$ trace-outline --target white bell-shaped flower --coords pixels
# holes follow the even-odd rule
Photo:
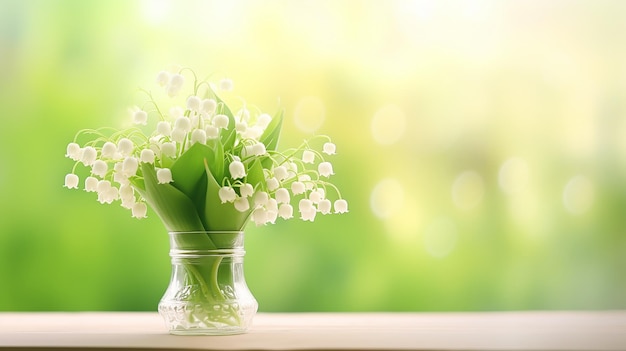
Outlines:
[[[288,178],[289,175],[286,167],[281,165],[282,166],[275,167],[273,170],[274,177],[279,181],[283,181]]]
[[[166,121],[161,121],[157,123],[156,131],[161,135],[166,136],[170,136],[171,134],[172,128],[170,122]]]
[[[292,193],[295,195],[303,194],[305,192],[306,188],[305,184],[299,181],[297,181],[292,183],[291,188]]]
[[[146,218],[147,216],[147,206],[145,203],[141,202],[138,202],[134,203],[131,210],[132,214],[132,217],[140,219],[142,218]]]
[[[245,198],[248,197],[252,196],[254,193],[254,189],[252,185],[247,183],[246,183],[242,185],[241,186],[239,190],[240,190],[240,196]]]
[[[134,189],[129,185],[121,185],[119,189],[119,195],[121,200],[127,202],[132,198],[134,203]]]
[[[250,139],[257,140],[260,138],[263,133],[263,130],[257,126],[251,126],[253,127],[248,127],[245,131],[241,133],[241,136],[246,139]]]
[[[96,190],[99,193],[104,192],[110,188],[112,187],[111,182],[107,180],[100,180],[97,185]]]
[[[191,131],[191,122],[189,118],[184,116],[183,116],[176,118],[174,125],[174,129],[180,129],[184,131],[186,133],[190,131]]]
[[[133,197],[124,198],[120,197],[122,207],[127,209],[132,210],[132,208],[135,204],[136,203],[134,195]]]
[[[278,216],[286,220],[292,218],[293,218],[293,208],[290,204],[286,203],[284,203],[279,206],[278,212]]]
[[[278,189],[277,189],[274,195],[274,196],[276,200],[279,204],[289,203],[290,201],[290,196],[289,191],[285,188],[280,188]]]
[[[149,145],[149,149],[154,153],[155,157],[160,159],[161,157],[160,144],[162,143],[159,141],[154,141],[151,137],[151,144]]]
[[[113,187],[109,187],[101,192],[98,192],[98,201],[102,204],[111,204],[111,203],[119,198],[117,188]]]
[[[132,153],[134,149],[134,145],[132,141],[130,139],[126,138],[121,138],[118,142],[117,147],[117,151],[123,156],[130,156]]]
[[[187,132],[184,129],[175,127],[172,131],[171,135],[171,139],[176,142],[179,143],[183,143],[185,140],[187,136]]]
[[[323,200],[320,200],[317,206],[319,212],[325,215],[331,213],[331,204],[330,200],[326,199],[321,199]]]
[[[269,211],[278,212],[278,203],[276,199],[270,197],[267,202],[265,206],[265,208]]]
[[[316,189],[309,194],[309,198],[314,204],[318,204],[324,197],[324,194],[322,190],[322,192],[316,191],[320,189]]]
[[[229,166],[229,170],[230,174],[233,179],[237,179],[244,178],[246,175],[244,164],[240,161],[235,160],[231,162]]]
[[[219,129],[216,127],[211,125],[207,125],[205,128],[205,131],[206,137],[208,140],[217,139],[219,136]]]
[[[269,191],[273,191],[279,188],[280,185],[278,181],[275,177],[271,177],[273,178],[266,179],[266,183]]]
[[[229,119],[228,116],[221,114],[217,115],[213,118],[213,125],[217,128],[227,129],[229,123]]]
[[[311,177],[307,174],[302,174],[298,176],[298,181],[302,182],[305,186],[306,190],[312,190],[314,186],[314,184],[312,181]]]
[[[266,210],[262,207],[258,207],[253,211],[252,215],[252,219],[255,223],[258,226],[267,224],[268,220],[268,215],[267,210]]]
[[[255,206],[265,206],[268,202],[269,198],[269,194],[268,193],[263,191],[260,191],[256,193],[254,197],[254,202]]]
[[[312,201],[308,199],[301,199],[299,202],[299,210],[300,212],[304,212],[314,208],[314,205]]]
[[[101,151],[101,157],[104,158],[109,159],[113,159],[117,158],[117,154],[118,150],[117,146],[113,143],[109,141],[108,141],[103,144]]]
[[[66,155],[65,156],[75,161],[79,161],[80,159],[82,154],[82,150],[79,144],[72,142],[67,145]]]
[[[168,168],[161,168],[159,169],[158,169],[156,174],[157,176],[157,180],[159,184],[164,184],[173,182],[172,174],[170,169]]]
[[[149,149],[143,149],[140,154],[140,160],[142,163],[146,163],[153,164],[155,160],[155,154],[153,150]]]
[[[147,125],[148,117],[148,113],[142,110],[138,110],[133,113],[133,120],[134,124]]]
[[[99,181],[97,178],[90,176],[85,179],[85,191],[88,192],[96,192],[97,190],[97,186]]]
[[[170,108],[168,112],[172,120],[175,120],[180,117],[184,116],[185,111],[184,110],[181,106],[174,106]]]
[[[237,197],[234,202],[234,208],[240,212],[244,212],[249,210],[250,209],[250,205],[248,199],[245,197]]]
[[[188,109],[195,112],[200,112],[201,100],[199,97],[193,95],[188,97],[186,103],[187,109]]]
[[[106,174],[108,171],[108,166],[106,162],[101,160],[95,160],[92,166],[92,171],[91,169],[92,174],[102,177],[102,178],[106,176]]]
[[[336,146],[334,143],[330,142],[326,142],[323,146],[323,152],[329,155],[332,155],[336,153]]]
[[[138,169],[139,163],[137,158],[133,157],[126,157],[123,162],[122,165],[122,173],[127,177],[131,177],[136,175]]]
[[[313,222],[316,216],[317,211],[314,206],[311,208],[304,211],[300,211],[301,216],[300,218],[305,221],[309,221]]]
[[[97,151],[94,147],[88,146],[82,150],[82,153],[80,161],[86,166],[91,166],[96,161],[97,157]]]
[[[240,121],[242,122],[236,122],[235,124],[235,128],[237,132],[241,134],[245,133],[248,127],[246,122]]]
[[[70,174],[72,173],[65,175],[65,181],[64,186],[68,188],[69,189],[77,189],[78,187],[79,181],[79,177],[75,174]]]
[[[262,113],[262,114],[258,116],[257,121],[255,125],[262,129],[266,129],[272,119],[271,116],[266,113]]]
[[[191,144],[195,143],[206,144],[207,136],[205,130],[201,129],[194,129],[191,134]]]
[[[234,86],[232,80],[228,78],[225,78],[220,80],[219,85],[220,90],[225,91],[232,91]]]
[[[260,142],[256,143],[257,144],[252,145],[252,151],[253,155],[257,156],[261,156],[266,154],[267,153],[266,148],[264,144]]]
[[[166,142],[162,144],[161,143],[160,150],[162,155],[173,158],[176,156],[176,146],[175,142]]]
[[[184,78],[185,77],[180,74],[174,74],[170,76],[169,82],[166,88],[168,96],[173,97],[177,95],[181,89],[183,85],[185,80]]]
[[[202,102],[201,108],[201,112],[208,114],[210,114],[214,113],[217,107],[217,102],[213,99],[204,99]]]
[[[304,150],[303,153],[302,157],[302,161],[305,163],[313,164],[315,160],[315,153],[310,150]]]
[[[277,200],[269,198],[267,206],[266,204],[267,218],[267,222],[273,224],[274,224],[278,216],[278,206],[276,201]]]
[[[109,204],[118,199],[119,197],[118,189],[111,185],[110,181],[106,180],[103,180],[98,182],[97,188],[98,200],[102,204]]]
[[[164,87],[168,84],[170,79],[170,75],[169,72],[165,71],[161,71],[157,74],[156,81],[156,82],[159,86]]]
[[[344,213],[348,212],[348,205],[347,201],[343,199],[339,199],[334,202],[335,213]]]
[[[329,176],[334,174],[332,164],[329,162],[321,162],[318,166],[318,170],[319,174],[325,177],[329,177]]]
[[[113,174],[113,180],[121,185],[128,185],[130,182],[128,176],[120,172],[117,172]]]
[[[218,190],[218,195],[222,203],[231,202],[235,200],[237,196],[235,191],[232,187],[226,186],[222,187]]]

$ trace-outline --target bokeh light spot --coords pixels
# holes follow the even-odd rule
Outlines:
[[[592,182],[586,177],[581,175],[577,175],[569,180],[564,189],[563,194],[563,202],[567,211],[573,214],[581,214],[589,210],[589,209],[593,203],[595,195],[594,186]]]
[[[379,109],[374,115],[371,124],[371,130],[374,140],[378,143],[384,145],[389,145],[398,141],[404,134],[406,122],[406,116],[403,110],[395,105],[388,105]]]
[[[388,178],[380,181],[374,188],[371,194],[370,203],[372,211],[377,217],[385,219],[390,217],[400,211],[404,204],[404,190],[402,184],[396,179]]]
[[[167,17],[170,12],[171,4],[171,0],[143,0],[143,13],[147,21],[153,24],[159,24],[165,21]]]
[[[453,250],[456,245],[458,234],[457,228],[454,222],[448,217],[443,216],[435,219],[432,222],[425,230],[424,235],[424,245],[427,253],[436,258],[443,258],[449,255]]]
[[[478,205],[481,202],[484,195],[484,186],[483,179],[476,171],[465,171],[458,175],[453,184],[452,189],[452,198],[454,203],[458,208],[466,210],[471,209]]]
[[[516,156],[505,161],[500,168],[498,176],[498,182],[500,187],[505,193],[510,194],[518,193],[522,191],[527,187],[529,180],[529,167],[526,161]]]
[[[297,128],[304,132],[313,133],[321,127],[325,118],[325,107],[323,101],[317,97],[311,96],[303,98],[297,103],[294,114],[294,121]]]

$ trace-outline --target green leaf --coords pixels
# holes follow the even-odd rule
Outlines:
[[[254,188],[257,185],[262,183],[265,184],[265,178],[263,170],[262,161],[256,159],[251,165],[248,169],[247,177],[246,178],[247,183],[252,184]]]
[[[215,163],[215,156],[213,150],[205,144],[195,143],[178,158],[171,167],[172,176],[174,180],[173,186],[181,191],[191,199],[197,198],[198,189],[200,184],[204,183],[205,172],[204,165],[204,161],[206,158],[210,164]]]
[[[144,179],[145,190],[137,189],[146,200],[150,206],[157,214],[160,218],[168,231],[201,231],[205,230],[196,208],[190,198],[182,192],[170,184],[159,184],[156,176],[156,172],[153,165],[142,162],[141,167]]]
[[[208,166],[215,179],[224,179],[224,152],[223,147],[221,143],[218,139],[208,140],[208,144],[212,151],[212,155],[208,155],[207,160]],[[203,166],[204,166],[204,161],[202,162]],[[203,167],[203,174],[205,171]]]
[[[207,183],[206,200],[204,208],[204,215],[207,225],[207,230],[214,231],[226,230],[225,231],[243,230],[244,227],[252,211],[241,212],[236,209],[232,203],[222,203],[218,193],[221,187],[221,186],[212,175],[207,163],[205,161],[205,166]]]
[[[268,125],[264,132],[261,136],[260,140],[266,147],[267,151],[273,151],[277,148],[281,130],[284,113],[281,109],[272,119]],[[263,167],[268,169],[272,167],[272,163],[273,161],[269,158],[265,158],[262,162]]]
[[[270,122],[262,135],[261,134],[260,140],[265,146],[267,150],[272,151],[276,150],[281,130],[284,114],[284,110],[280,110],[274,117]]]

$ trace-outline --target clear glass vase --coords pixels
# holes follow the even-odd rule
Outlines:
[[[213,231],[209,232],[170,232],[170,253],[172,265],[172,272],[169,285],[158,306],[158,311],[163,318],[171,334],[184,335],[224,335],[244,333],[250,325],[258,307],[257,302],[249,290],[245,280],[243,267],[244,257],[244,233],[240,231]]]

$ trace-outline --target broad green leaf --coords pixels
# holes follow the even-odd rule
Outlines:
[[[265,178],[261,161],[258,159],[256,159],[249,168],[248,171],[246,181],[251,184],[255,187],[257,185],[265,182]]]
[[[139,190],[142,195],[162,220],[168,231],[195,231],[204,229],[194,205],[190,198],[170,184],[159,184],[156,176],[156,172],[153,165],[142,163],[141,166],[144,179],[145,190]]]
[[[198,143],[195,143],[178,158],[171,167],[172,176],[174,180],[173,185],[175,187],[192,199],[194,198],[198,190],[198,183],[199,185],[205,176],[204,161],[206,158],[209,163],[215,163],[214,154],[212,149],[206,145]]]
[[[276,150],[281,130],[284,113],[284,110],[280,110],[274,117],[270,122],[262,135],[261,134],[260,141],[265,145],[267,150],[272,151]]]
[[[218,231],[223,230],[230,231],[243,229],[252,210],[241,212],[236,209],[232,203],[222,203],[218,193],[221,187],[212,175],[207,163],[205,163],[205,167],[207,175],[207,181],[206,202],[204,210],[205,219],[208,226],[207,229],[213,231]]]
[[[276,150],[281,130],[284,113],[281,109],[277,114],[270,122],[259,140],[265,145],[267,150],[270,151]],[[267,169],[272,168],[272,160],[269,158],[265,158],[262,162],[263,167]]]
[[[211,149],[212,153],[212,157],[208,157],[207,160],[208,166],[215,179],[223,179],[224,175],[224,154],[223,147],[221,143],[218,139],[208,140],[207,144]]]

